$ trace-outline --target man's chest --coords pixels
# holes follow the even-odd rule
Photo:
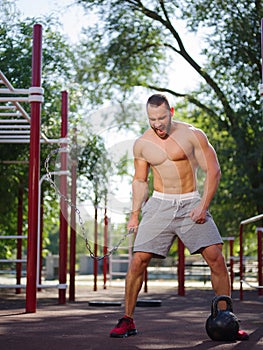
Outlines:
[[[165,142],[155,143],[147,142],[147,146],[143,148],[142,155],[145,160],[153,166],[157,166],[162,164],[166,162],[178,162],[182,160],[186,160],[192,158],[193,149],[190,143],[185,142],[184,140],[180,140],[180,142],[177,142],[171,139]]]

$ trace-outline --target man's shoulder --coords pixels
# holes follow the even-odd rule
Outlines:
[[[138,157],[140,156],[141,158],[143,150],[147,149],[148,147],[152,147],[153,143],[152,137],[153,137],[151,129],[148,129],[138,138],[135,140],[133,148],[134,152],[134,155]]]
[[[175,125],[175,129],[181,129],[187,131],[193,131],[198,129],[192,125],[192,124],[181,121],[177,121],[173,124]]]
[[[137,138],[135,142],[138,143],[143,143],[148,140],[152,138],[152,129],[147,129],[141,136]]]
[[[191,124],[184,122],[183,122],[180,121],[175,123],[175,131],[178,130],[181,132],[186,133],[190,136],[192,133],[192,135],[199,134],[203,134],[204,136],[204,132],[199,128],[198,128]]]

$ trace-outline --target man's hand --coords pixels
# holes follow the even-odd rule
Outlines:
[[[131,215],[129,220],[127,224],[127,227],[128,231],[133,230],[136,235],[138,229],[139,221],[138,217],[136,216]]]
[[[193,221],[199,224],[202,224],[206,222],[206,218],[207,210],[203,208],[203,206],[201,204],[196,207],[190,212],[190,216]]]

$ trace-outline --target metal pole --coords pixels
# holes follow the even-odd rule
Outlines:
[[[107,213],[107,209],[105,206],[104,215],[104,245],[103,252],[104,256],[107,254],[108,238],[108,220]],[[104,257],[103,261],[103,279],[104,283],[103,284],[103,288],[106,289],[107,275],[108,265],[108,261],[107,257]]]
[[[262,266],[262,235],[263,229],[262,227],[258,228],[260,227],[257,228],[258,242],[258,284],[260,288],[258,288],[258,295],[263,295],[263,283]]]
[[[263,219],[263,214],[259,214],[259,215],[252,217],[248,219],[244,220],[241,221],[240,224],[243,225],[255,222],[261,219]]]
[[[234,273],[233,269],[234,265],[233,248],[234,238],[232,239],[230,239],[230,267],[230,275],[231,287],[231,291],[233,291],[234,277]]]
[[[38,211],[38,196],[40,155],[40,135],[41,113],[41,106],[42,100],[33,99],[37,94],[32,93],[30,102],[31,106],[31,118],[30,141],[29,181],[28,198],[28,245],[27,268],[26,304],[26,313],[32,313],[36,312],[36,290],[37,248]],[[33,41],[32,64],[32,87],[41,87],[42,37],[42,25],[36,24],[33,29]]]
[[[59,304],[66,304],[66,293],[67,271],[67,247],[68,239],[67,235],[68,227],[68,208],[67,204],[62,197],[60,200],[60,228],[59,251]],[[68,95],[66,91],[63,91],[62,94],[61,127],[61,137],[62,139],[67,137],[68,119]],[[65,196],[67,196],[67,175],[60,175],[60,192]],[[67,151],[61,151],[61,171],[67,171]],[[67,146],[67,143],[62,143],[61,146],[63,148]]]
[[[76,254],[76,214],[75,209],[71,208],[70,241],[70,274],[69,297],[69,301],[75,301],[75,276]],[[71,169],[71,201],[74,206],[76,206],[76,194],[77,162],[77,155],[73,155],[71,161],[72,162]],[[73,143],[75,147],[77,146],[76,135],[76,129],[75,127],[74,132]]]
[[[263,17],[261,20],[261,57],[263,61]],[[263,62],[262,60],[261,69],[261,76],[262,80],[261,80],[263,84]]]
[[[184,249],[184,245],[180,239],[178,237],[178,293],[180,296],[184,296],[185,294],[185,260]]]
[[[144,273],[144,293],[148,293],[148,271],[147,266]]]
[[[98,254],[98,208],[96,204],[95,207],[95,211],[94,228],[94,254],[96,258]],[[96,291],[97,291],[97,285],[98,267],[98,260],[96,259],[95,258],[93,263],[94,269],[94,286],[93,290]]]
[[[240,266],[239,270],[240,278],[240,300],[243,300],[243,225],[241,222],[240,227],[239,237],[240,249]]]

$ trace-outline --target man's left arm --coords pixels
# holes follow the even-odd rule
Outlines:
[[[210,203],[214,196],[217,190],[219,183],[221,175],[220,167],[215,150],[209,142],[206,135],[202,131],[197,129],[194,133],[194,138],[193,142],[194,146],[194,155],[197,162],[206,175],[205,177],[203,194],[200,203],[198,207],[194,208],[190,215],[194,222],[202,223],[205,222],[206,213],[209,207]]]

